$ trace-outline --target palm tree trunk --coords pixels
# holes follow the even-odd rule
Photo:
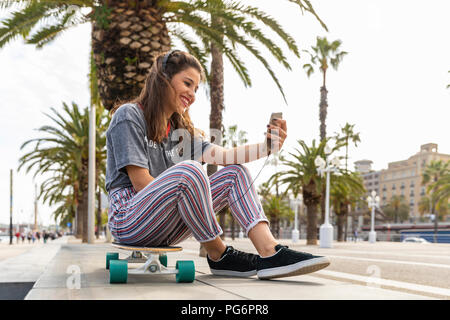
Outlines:
[[[83,216],[82,212],[80,212],[80,204],[76,205],[76,210],[75,214],[76,224],[75,237],[78,239],[82,238],[83,234]]]
[[[161,52],[170,50],[171,42],[166,25],[162,18],[162,14],[155,1],[128,1],[108,0],[107,5],[111,12],[106,20],[98,19],[94,21],[92,29],[92,47],[96,66],[99,92],[102,103],[105,108],[110,110],[118,100],[129,100],[139,95],[145,81],[147,74],[153,63],[153,58]]]
[[[337,229],[338,237],[337,237],[338,242],[340,242],[344,241],[343,238],[344,232],[343,232],[346,215],[342,213],[342,214],[337,215]]]
[[[80,204],[79,205],[80,211],[82,215],[83,219],[83,229],[82,240],[83,244],[88,242],[88,189],[86,188],[83,192]]]
[[[317,243],[317,203],[312,203],[314,204],[306,205],[307,209],[307,220],[308,218],[307,225],[307,245],[316,245]]]
[[[324,77],[324,81],[323,85],[320,90],[321,93],[319,110],[320,128],[320,140],[322,141],[326,139],[326,126],[327,106],[328,108],[327,99],[327,92],[328,92],[325,86],[325,73],[323,73]],[[324,223],[325,211],[325,191],[326,193],[325,186],[322,191],[322,195],[320,204],[321,212],[321,219],[320,223]]]
[[[320,103],[319,113],[320,125],[320,140],[322,141],[327,138],[326,137],[326,120],[328,104],[327,103],[327,92],[328,92],[325,86],[322,86],[320,90],[321,94]]]
[[[82,242],[87,244],[88,240],[88,158],[82,158],[82,163],[80,175],[79,189],[80,195],[80,200],[78,204],[79,212],[82,216],[83,231],[82,234]]]
[[[222,131],[222,127],[224,104],[224,74],[223,57],[222,53],[218,47],[211,42],[211,58],[212,56],[211,64],[210,87],[210,99],[211,103],[210,122],[210,128],[220,132]],[[207,168],[208,175],[215,173],[217,170],[217,165],[208,165]],[[210,142],[221,145],[221,137],[215,137],[216,140]]]

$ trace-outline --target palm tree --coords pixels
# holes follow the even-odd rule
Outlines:
[[[348,172],[348,155],[349,143],[352,142],[356,147],[359,142],[361,142],[359,134],[354,132],[354,126],[356,125],[352,125],[348,123],[346,123],[344,127],[341,127],[341,132],[339,133],[335,133],[335,140],[345,146],[345,172]],[[349,221],[345,220],[345,235],[344,239],[347,239],[347,228],[348,222]],[[351,208],[347,208],[347,215]]]
[[[280,238],[280,219],[285,218],[291,219],[293,215],[293,211],[290,207],[285,198],[275,195],[271,194],[263,200],[263,209],[270,222],[271,228],[275,238]]]
[[[409,207],[405,200],[404,196],[402,196],[394,195],[389,201],[387,205],[383,207],[383,211],[387,218],[395,223],[402,222],[408,219],[409,215]]]
[[[434,222],[434,242],[437,242],[438,222],[439,219],[437,214],[435,212],[436,206],[440,199],[438,198],[439,194],[440,183],[437,182],[449,174],[450,168],[450,161],[445,163],[441,160],[437,161],[431,161],[422,173],[422,185],[427,185],[427,193],[431,193],[430,197],[431,203],[431,214],[435,215]],[[448,189],[448,187],[445,187],[445,182],[443,187]]]
[[[317,37],[316,42],[316,46],[311,47],[312,51],[302,50],[310,54],[311,62],[302,66],[306,71],[308,78],[314,73],[314,65],[318,64],[323,77],[322,86],[320,90],[321,93],[319,119],[320,117],[320,138],[322,142],[326,137],[326,118],[328,105],[327,100],[326,77],[326,73],[330,64],[336,71],[342,61],[343,57],[349,53],[341,50],[340,49],[342,43],[340,40],[336,40],[331,43],[330,44],[326,37]]]
[[[419,212],[422,216],[425,213],[429,213],[431,210],[431,205],[432,199],[428,196],[424,196],[419,200],[418,207]],[[444,200],[444,202],[439,202],[436,206],[437,216],[438,214],[439,219],[443,219],[445,215],[447,215],[449,211],[448,202],[448,197],[447,200],[447,204]]]
[[[361,142],[360,137],[360,133],[355,133],[354,130],[354,124],[352,125],[348,123],[346,123],[344,127],[341,127],[341,132],[339,133],[335,133],[335,140],[340,142],[344,147],[345,145],[345,171],[348,171],[348,153],[349,143],[352,142],[356,147],[359,142]]]
[[[83,242],[87,242],[87,196],[88,176],[87,172],[88,164],[88,145],[89,113],[86,107],[81,114],[78,106],[73,102],[71,108],[63,102],[63,110],[66,117],[52,108],[53,115],[45,115],[54,122],[54,125],[45,125],[36,130],[46,136],[25,141],[20,149],[24,149],[27,145],[35,144],[31,151],[25,153],[19,160],[19,170],[26,165],[26,173],[35,168],[34,177],[38,174],[52,174],[49,178],[42,183],[39,196],[52,205],[64,201],[67,205],[67,214],[75,207],[76,217],[77,235],[83,237]],[[96,155],[96,166],[100,172],[105,172],[105,133],[108,120],[103,108],[98,108],[96,119],[97,136]],[[104,178],[99,174],[98,184],[104,184]],[[62,209],[58,209],[58,214],[63,214]]]
[[[437,206],[444,207],[448,204],[450,197],[450,171],[448,170],[447,172],[443,174],[441,178],[437,181],[435,183],[431,188],[435,187],[435,194],[437,205]],[[448,164],[447,168],[450,168],[450,164]]]
[[[259,21],[275,32],[286,44],[290,50],[299,58],[299,53],[293,38],[288,35],[274,19],[254,7],[243,5],[237,1],[207,0],[176,1],[164,0],[136,0],[130,1],[104,0],[7,0],[0,3],[0,9],[16,9],[9,18],[4,19],[0,26],[0,48],[19,37],[24,38],[26,42],[41,48],[55,39],[68,29],[84,23],[92,23],[91,41],[97,72],[99,91],[102,103],[108,111],[116,103],[116,99],[125,100],[137,96],[144,84],[146,76],[155,56],[161,52],[170,50],[173,43],[172,38],[179,40],[189,52],[198,58],[206,71],[207,54],[212,43],[228,58],[246,86],[251,85],[250,78],[242,60],[237,56],[237,45],[244,47],[264,65],[284,97],[280,83],[268,62],[248,38],[259,41],[284,67],[291,69],[281,49],[256,26],[253,20]],[[308,0],[288,0],[299,6],[301,10],[312,14],[326,27],[315,12]],[[204,15],[220,18],[221,23],[214,23]],[[192,38],[191,34],[197,36],[199,40]],[[209,81],[209,73],[205,73]]]
[[[332,175],[330,179],[331,190],[330,191],[330,199],[337,217],[338,237],[338,241],[345,241],[346,237],[346,233],[344,231],[344,226],[346,223],[349,211],[349,207],[356,204],[359,200],[366,192],[362,178],[358,173],[345,171],[340,175]]]
[[[307,209],[307,244],[313,245],[317,244],[317,211],[321,198],[321,191],[323,187],[324,181],[317,171],[315,163],[316,158],[325,156],[324,149],[328,139],[325,139],[316,146],[315,140],[312,141],[312,146],[308,147],[306,143],[302,140],[298,140],[301,150],[295,148],[296,153],[288,153],[295,159],[289,160],[282,156],[281,162],[289,168],[284,171],[276,173],[268,180],[271,181],[278,179],[282,185],[287,184],[287,190],[291,190],[295,197],[301,191],[303,195],[303,200]]]
[[[323,141],[326,137],[326,120],[328,104],[327,102],[326,73],[330,64],[336,71],[344,56],[349,53],[339,50],[342,43],[340,40],[336,40],[331,43],[330,44],[326,37],[317,37],[316,42],[316,46],[311,47],[312,51],[302,50],[310,55],[311,62],[303,65],[308,77],[309,77],[315,72],[313,65],[318,64],[323,77],[323,81],[320,90],[321,95],[320,96],[319,114],[320,124],[320,140]],[[322,190],[321,211],[322,220],[324,219],[325,211],[325,190]]]

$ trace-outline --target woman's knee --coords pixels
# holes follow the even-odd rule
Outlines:
[[[207,173],[199,162],[192,160],[185,160],[176,165],[176,170],[178,170],[180,174],[183,178],[187,178],[191,179],[196,182],[207,183],[208,179]]]
[[[251,174],[249,170],[246,166],[239,164],[233,164],[235,165],[230,165],[223,168],[225,169],[238,174],[238,176],[243,175],[248,176],[246,177],[251,177]]]

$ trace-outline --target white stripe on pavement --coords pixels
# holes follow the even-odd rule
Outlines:
[[[377,262],[392,263],[397,264],[410,265],[423,266],[441,268],[450,269],[450,265],[440,264],[436,264],[420,262],[407,261],[397,260],[377,259],[369,258],[363,258],[347,256],[329,255],[325,255],[326,257],[343,259],[352,260],[364,261]]]
[[[450,251],[449,253],[443,252],[440,253],[440,255],[420,254],[400,253],[384,251],[360,251],[354,250],[338,249],[338,252],[344,252],[357,254],[372,255],[388,255],[399,256],[412,257],[427,258],[446,259],[450,259]]]
[[[368,286],[371,287],[378,285],[388,286],[393,287],[427,293],[435,294],[444,296],[450,298],[450,290],[443,288],[428,286],[405,282],[391,280],[379,278],[372,276],[363,276],[352,274],[325,270],[321,270],[311,274],[312,276],[315,274],[320,274],[334,277],[339,278],[352,280],[367,283]]]

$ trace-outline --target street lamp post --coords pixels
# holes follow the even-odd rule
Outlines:
[[[294,220],[294,227],[292,231],[292,241],[296,244],[299,240],[298,219],[298,204],[299,206],[302,202],[303,204],[303,198],[301,194],[300,194],[296,197],[294,197],[291,193],[290,198],[291,203],[294,207],[294,211],[295,215]]]
[[[379,206],[380,198],[376,194],[375,190],[373,190],[370,197],[369,195],[367,198],[368,206],[372,209],[371,214],[371,230],[369,233],[369,242],[371,243],[375,243],[376,241],[376,233],[374,229],[375,221],[375,208]]]
[[[331,248],[333,240],[333,226],[329,222],[329,215],[330,211],[329,204],[330,198],[330,173],[334,171],[337,176],[339,174],[338,169],[340,163],[338,157],[335,157],[331,160],[329,160],[328,156],[332,151],[328,144],[325,148],[325,160],[319,156],[315,160],[315,164],[318,170],[322,177],[326,173],[326,188],[325,211],[325,219],[324,223],[320,227],[319,235],[320,239],[320,247],[325,248]]]

